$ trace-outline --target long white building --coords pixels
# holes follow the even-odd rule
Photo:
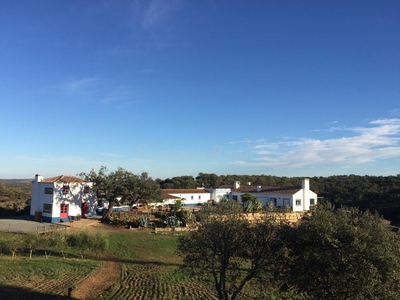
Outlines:
[[[317,194],[310,190],[310,183],[308,178],[304,178],[302,181],[302,187],[272,187],[248,184],[246,185],[241,185],[240,182],[235,182],[232,190],[229,194],[229,199],[237,201],[241,203],[243,202],[241,198],[245,193],[251,194],[259,199],[261,203],[265,206],[272,202],[277,207],[286,207],[291,208],[292,211],[306,211],[310,209],[310,207],[317,204]]]

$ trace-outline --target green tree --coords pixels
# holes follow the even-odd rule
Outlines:
[[[254,212],[258,211],[262,209],[262,205],[258,198],[253,195],[249,193],[245,193],[245,194],[241,196],[241,197],[243,204],[244,211],[248,213],[250,212]]]
[[[36,251],[40,244],[40,236],[39,238],[38,234],[25,234],[23,237],[23,241],[22,241],[25,248],[25,249],[29,251],[29,256],[31,260],[32,258],[32,253]]]
[[[70,247],[77,250],[82,259],[83,259],[83,254],[88,250],[93,248],[92,241],[92,235],[87,231],[83,231],[81,232],[75,233],[67,236],[67,242],[69,246]]]
[[[102,233],[94,233],[90,235],[90,245],[89,249],[95,253],[97,258],[98,256],[99,258],[99,253],[103,252],[107,250],[109,246],[109,241],[107,235],[106,235]]]
[[[223,300],[236,299],[247,283],[259,275],[268,273],[270,277],[275,277],[271,274],[277,273],[278,265],[277,261],[280,256],[282,244],[279,237],[279,222],[268,217],[262,218],[251,223],[242,212],[242,206],[235,201],[230,200],[221,202],[214,206],[207,206],[200,212],[198,230],[190,233],[189,235],[180,237],[177,250],[184,256],[184,267],[190,270],[201,280],[207,281],[211,275],[218,298]]]
[[[201,187],[210,188],[217,188],[220,184],[221,181],[219,176],[213,173],[209,174],[205,173],[199,173],[199,174],[196,178],[196,180],[197,186]]]
[[[399,236],[389,230],[378,216],[367,212],[362,212],[354,208],[341,208],[336,210],[330,205],[318,207],[310,216],[305,218],[297,227],[290,228],[286,234],[291,260],[288,267],[288,283],[308,295],[313,299],[398,299],[398,292],[400,288],[400,243]]]
[[[120,167],[115,172],[109,172],[105,166],[102,166],[98,171],[92,170],[88,173],[80,173],[86,180],[94,183],[93,189],[97,192],[97,197],[106,199],[109,203],[108,209],[103,216],[103,220],[109,220],[113,208],[115,204],[115,199],[121,196],[121,203],[129,202],[131,205],[139,202],[146,203],[150,201],[160,201],[161,197],[161,190],[158,183],[154,180],[145,172],[142,172],[139,176]]]
[[[88,181],[93,182],[93,190],[96,191],[98,198],[103,198],[107,200],[109,204],[108,208],[106,212],[103,216],[103,220],[108,220],[112,212],[113,206],[114,208],[116,198],[121,197],[123,202],[130,194],[130,188],[137,179],[137,175],[127,171],[124,169],[119,167],[116,171],[112,172],[108,171],[107,167],[103,166],[97,172],[93,169],[88,173],[80,173],[79,175],[84,177]]]
[[[130,200],[131,205],[138,203],[146,204],[150,202],[161,202],[162,198],[162,192],[159,183],[150,177],[147,172],[142,172],[137,178],[136,180],[131,181],[128,191],[128,195],[127,196]]]

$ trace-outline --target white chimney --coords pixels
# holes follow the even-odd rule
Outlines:
[[[43,176],[39,174],[36,174],[35,177],[35,182],[41,182],[43,180]]]
[[[233,187],[235,189],[241,188],[240,187],[240,181],[235,181]]]
[[[260,192],[262,187],[261,186],[257,186],[257,192]]]
[[[303,178],[302,183],[302,188],[303,190],[307,190],[307,192],[310,188],[309,182],[309,178]]]
[[[308,199],[310,187],[309,180],[309,178],[303,178],[302,182],[303,198],[303,209],[304,211],[309,210],[309,199]]]

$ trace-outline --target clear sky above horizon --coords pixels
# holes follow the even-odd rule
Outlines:
[[[146,171],[155,179],[202,173],[231,174],[267,174],[281,176],[325,176],[345,174],[374,175],[395,175],[400,173],[400,1],[306,1],[213,1],[166,0],[132,1],[0,1],[0,178],[33,178],[36,172],[48,177],[64,174],[75,175],[105,165],[112,171],[119,166],[135,173]]]

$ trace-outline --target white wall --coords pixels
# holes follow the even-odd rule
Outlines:
[[[229,192],[230,194],[231,190],[230,188],[217,188],[215,189],[209,188],[204,189],[211,194],[211,200],[216,201],[214,202],[219,202],[222,198],[224,196],[228,196],[229,198]]]
[[[82,203],[89,203],[89,214],[95,214],[96,207],[97,203],[95,195],[92,190],[92,183],[68,183],[69,188],[69,192],[67,194],[63,194],[63,189],[64,183],[55,183],[54,192],[53,208],[53,212],[52,217],[60,217],[61,204],[68,204],[68,215],[75,216],[79,214],[82,215],[81,206],[82,208]],[[89,193],[84,193],[83,190],[85,185],[89,185],[90,188]]]
[[[97,201],[95,193],[92,190],[92,183],[66,183],[69,187],[69,192],[63,195],[63,189],[64,183],[58,182],[39,182],[44,178],[40,176],[36,176],[35,181],[32,182],[32,194],[30,215],[33,220],[36,212],[41,212],[43,221],[48,222],[60,222],[61,204],[68,204],[68,215],[71,216],[82,215],[82,203],[89,203],[89,215],[94,215],[97,207]],[[44,204],[52,205],[51,212],[44,212]],[[45,194],[45,188],[53,188],[53,194]],[[90,188],[88,193],[84,193],[84,186],[88,185]]]
[[[186,200],[182,200],[182,204],[185,205],[194,205],[207,203],[207,201],[211,200],[211,193],[206,192],[204,193],[175,193],[171,193],[170,195],[178,197]],[[199,198],[200,196],[200,200]]]

